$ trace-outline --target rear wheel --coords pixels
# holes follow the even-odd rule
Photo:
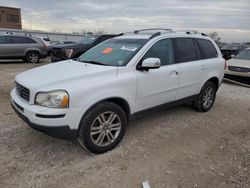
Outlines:
[[[104,102],[99,104],[89,111],[86,115],[81,122],[80,128],[79,139],[80,143],[83,143],[86,148],[90,151],[94,153],[103,153],[108,151],[114,148],[122,139],[125,133],[126,128],[127,124],[127,118],[126,114],[122,108],[118,105],[114,103],[110,102]]]
[[[195,110],[202,112],[206,112],[210,110],[214,103],[216,97],[216,93],[217,89],[215,84],[213,82],[209,81],[207,82],[206,82],[198,96],[194,102],[193,100],[193,106]]]
[[[32,51],[33,52],[28,52],[26,55],[26,61],[29,63],[38,63],[40,59],[39,54],[38,52]]]

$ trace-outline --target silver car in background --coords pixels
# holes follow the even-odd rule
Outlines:
[[[0,37],[0,59],[21,59],[29,63],[38,63],[40,59],[41,58],[45,58],[47,55],[47,51],[46,47],[42,41],[38,38],[27,36],[4,35],[3,35],[1,36]]]

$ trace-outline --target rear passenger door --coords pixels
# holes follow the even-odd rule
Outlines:
[[[198,45],[194,39],[190,38],[175,38],[174,40],[175,54],[175,60],[177,64],[178,68],[180,72],[180,82],[179,87],[176,98],[177,100],[180,99],[188,97],[196,94],[199,93],[200,87],[200,86],[202,82],[203,72],[202,74],[203,64],[202,55]]]
[[[6,57],[10,57],[12,53],[11,48],[11,37],[9,36],[0,36],[0,57],[2,58]]]
[[[32,39],[22,36],[13,36],[12,43],[13,56],[18,57],[23,57],[25,55],[26,49],[30,47],[31,43],[30,39],[31,41]]]
[[[218,70],[220,71],[222,66],[224,65],[224,61],[225,61],[222,57],[219,61],[218,58],[218,54],[216,49],[210,40],[204,39],[197,39],[199,38],[195,39],[201,50],[204,61],[203,62],[202,67],[203,83],[209,78],[210,74],[216,70],[218,71]]]

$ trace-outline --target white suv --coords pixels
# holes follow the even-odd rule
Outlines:
[[[217,45],[208,37],[203,34],[192,32],[180,32],[169,30],[154,31],[149,29],[126,34],[106,41],[89,50],[76,60],[68,60],[31,69],[20,74],[15,78],[15,87],[11,93],[12,106],[20,117],[35,129],[60,138],[78,138],[90,152],[102,153],[114,148],[123,138],[130,116],[144,110],[168,103],[190,100],[197,111],[206,112],[211,108],[215,100],[216,94],[224,75],[224,60]]]

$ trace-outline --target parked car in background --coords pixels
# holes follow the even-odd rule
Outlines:
[[[50,55],[52,48],[52,44],[51,40],[47,37],[40,37],[40,38],[45,45],[47,49],[48,55]]]
[[[232,44],[228,44],[220,48],[224,59],[229,60],[227,59],[231,59],[231,56],[234,55],[238,54],[239,52],[240,51],[248,47],[248,46],[243,44],[237,43],[230,43]]]
[[[216,42],[216,43],[220,50],[221,50],[221,48],[227,45],[227,43],[221,42]]]
[[[235,81],[244,83],[250,85],[250,48],[247,48],[243,50],[233,58],[227,61],[226,66],[227,64],[225,71],[225,78],[227,78]]]
[[[118,36],[119,35],[114,35],[110,34],[108,35],[88,35],[80,40],[78,43],[70,44],[65,44],[53,46],[51,54],[51,61],[54,62],[70,59],[79,57],[81,55],[91,48],[100,43],[108,39]]]
[[[40,37],[40,38],[46,46],[51,46],[52,45],[51,40],[47,37]]]
[[[73,41],[53,41],[52,44],[53,47],[57,45],[70,44],[77,43]]]
[[[3,35],[1,36],[0,37],[0,59],[21,59],[27,62],[32,63],[38,63],[40,59],[41,58],[45,58],[47,55],[47,49],[44,43],[38,38],[27,36],[4,35]]]
[[[122,140],[131,115],[135,114],[148,109],[169,103],[192,102],[194,109],[201,112],[208,112],[212,107],[216,98],[216,93],[220,86],[224,75],[225,62],[218,47],[212,39],[201,33],[181,32],[155,29],[156,31],[148,29],[146,33],[139,31],[110,39],[92,48],[75,60],[68,60],[29,70],[18,75],[15,79],[15,86],[11,93],[12,106],[20,117],[35,129],[60,138],[75,138],[89,150],[95,153],[102,153],[112,149]]]

